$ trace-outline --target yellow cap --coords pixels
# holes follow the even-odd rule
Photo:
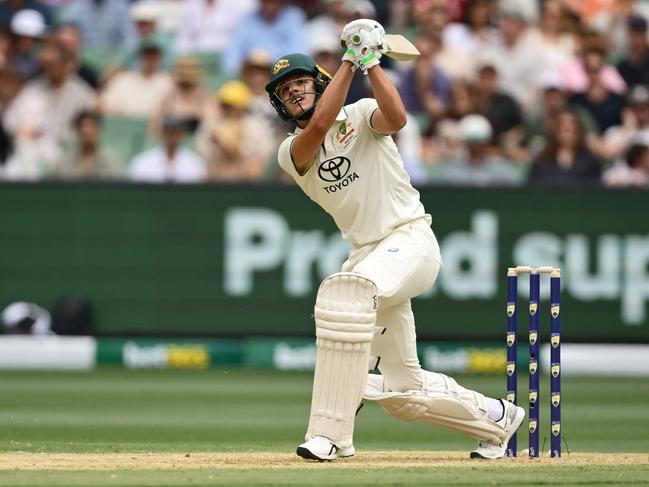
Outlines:
[[[217,92],[217,99],[222,103],[241,109],[246,109],[250,104],[252,95],[250,90],[246,84],[241,81],[235,81],[226,82]]]

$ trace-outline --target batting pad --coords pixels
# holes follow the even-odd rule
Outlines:
[[[384,392],[384,385],[383,376],[370,374],[364,398],[376,401],[390,414],[405,421],[413,421],[418,420],[457,430],[473,438],[498,444],[503,443],[505,436],[505,430],[495,422],[488,418],[486,405],[483,395],[459,386],[455,380],[443,374],[435,373],[421,370],[424,377],[424,387],[420,390],[413,390],[402,393],[398,392]]]
[[[318,291],[314,313],[316,326],[316,359],[309,426],[306,436],[307,441],[314,436],[325,436],[340,448],[352,447],[352,442],[355,414],[361,400],[367,381],[367,369],[370,349],[376,318],[376,285],[370,280],[353,273],[337,273],[324,280]]]

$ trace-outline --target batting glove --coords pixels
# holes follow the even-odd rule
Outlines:
[[[366,76],[367,70],[379,64],[382,53],[373,49],[369,50],[365,49],[365,54],[356,51],[352,48],[348,48],[343,56],[342,60],[351,62],[353,65],[352,70],[360,69]]]
[[[348,61],[352,63],[353,64],[352,69],[352,71],[357,71],[355,70],[359,68],[358,63],[356,59],[355,50],[346,48],[346,44],[344,47],[346,49],[342,58],[342,61]]]
[[[379,64],[382,53],[386,48],[384,37],[385,32],[382,26],[376,21],[365,19],[359,19],[346,25],[341,36],[341,42],[346,49],[343,60],[353,62],[355,66],[366,74],[368,69]]]
[[[380,49],[384,42],[385,31],[382,25],[375,20],[367,19],[358,19],[347,24],[343,29],[341,36],[341,41],[346,44],[352,43],[355,44],[364,44],[364,47]]]

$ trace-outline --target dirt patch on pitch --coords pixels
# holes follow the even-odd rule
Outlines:
[[[361,452],[355,457],[324,464],[300,459],[296,455],[287,453],[251,452],[229,453],[147,453],[95,454],[21,453],[10,453],[0,454],[0,470],[180,470],[203,469],[268,469],[365,468],[378,467],[382,468],[451,467],[481,467],[516,468],[551,463],[556,466],[563,465],[649,465],[649,454],[576,453],[566,454],[559,460],[544,458],[533,460],[524,457],[508,458],[497,461],[470,460],[466,452],[376,452]]]

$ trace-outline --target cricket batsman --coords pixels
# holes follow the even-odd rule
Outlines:
[[[439,246],[430,225],[432,221],[410,181],[392,136],[406,124],[406,112],[397,90],[379,64],[385,47],[383,26],[373,20],[359,19],[345,26],[341,39],[347,49],[333,78],[305,54],[289,54],[274,62],[266,88],[272,104],[283,121],[294,121],[298,127],[279,147],[278,162],[308,196],[333,217],[344,238],[353,245],[342,271],[326,278],[319,287],[315,305],[316,359],[309,424],[304,443],[297,448],[298,456],[323,462],[354,455],[353,436],[355,414],[363,398],[377,401],[389,414],[406,421],[418,420],[454,429],[480,441],[471,458],[503,458],[508,441],[523,421],[524,410],[504,400],[490,398],[462,387],[451,377],[421,369],[417,356],[415,324],[410,300],[432,287],[442,264]],[[343,106],[352,80],[359,71],[368,76],[375,97]],[[368,368],[378,368],[382,375],[368,374]]]

